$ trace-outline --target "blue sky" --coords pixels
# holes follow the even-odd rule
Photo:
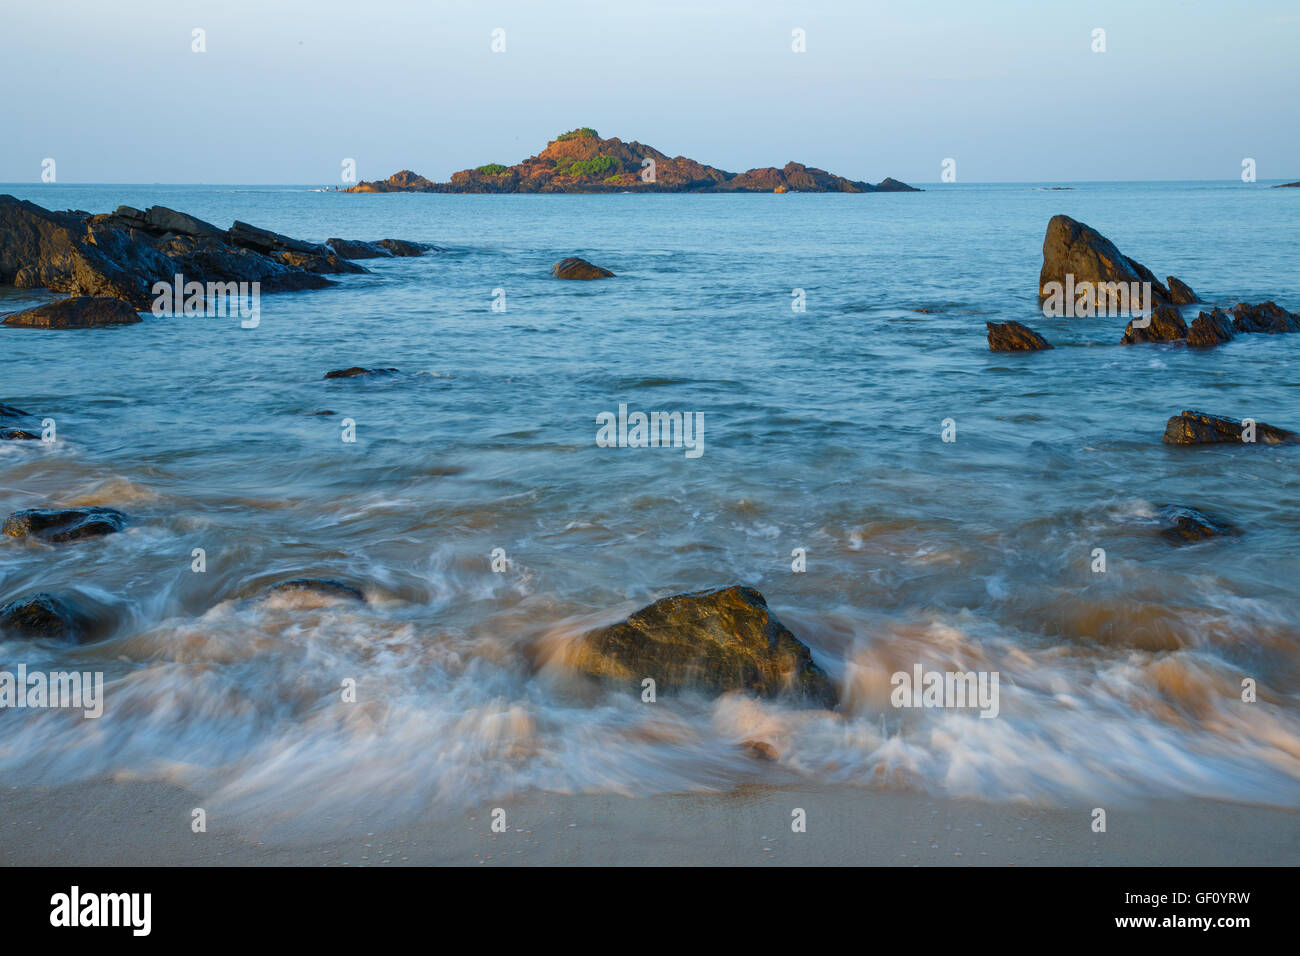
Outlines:
[[[1243,157],[1255,158],[1260,179],[1300,179],[1300,7],[1293,0],[1233,3],[1157,0],[1118,2],[778,2],[774,0],[603,0],[368,0],[131,0],[45,0],[6,6],[0,49],[7,95],[0,182],[39,181],[44,157],[55,158],[60,182],[338,184],[342,159],[355,158],[360,178],[382,178],[403,167],[442,180],[458,169],[490,162],[513,163],[540,150],[556,133],[581,125],[735,171],[796,160],[857,179],[938,181],[943,160],[954,157],[959,182],[1239,178]],[[194,28],[206,30],[206,53],[191,52]],[[1092,52],[1094,28],[1106,30],[1106,53]],[[790,49],[795,28],[806,30],[806,53]],[[505,53],[490,50],[495,28],[505,29]]]

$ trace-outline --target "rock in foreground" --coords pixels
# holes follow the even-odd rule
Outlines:
[[[136,324],[142,321],[135,309],[125,301],[111,296],[74,296],[69,298],[45,304],[6,316],[3,320],[4,325],[15,327],[54,329],[85,329]]]
[[[1163,536],[1173,543],[1179,544],[1195,542],[1209,538],[1236,534],[1237,530],[1231,523],[1217,516],[1209,515],[1196,509],[1179,506],[1165,506],[1160,509],[1160,513],[1167,526],[1162,532]]]
[[[1242,421],[1192,410],[1185,410],[1168,420],[1163,441],[1170,444],[1209,444],[1218,443],[1251,444],[1244,440],[1247,425]],[[1299,434],[1259,422],[1254,424],[1255,444],[1278,444],[1295,442],[1300,439]]]
[[[1026,351],[1052,349],[1053,347],[1043,336],[1020,323],[1013,321],[1002,323],[986,322],[989,350],[994,351]]]
[[[18,538],[33,537],[49,543],[62,543],[119,532],[126,525],[127,515],[115,509],[102,507],[88,507],[60,510],[30,509],[14,513],[5,521],[2,530],[5,535]]]
[[[693,690],[716,694],[731,691],[748,691],[767,698],[787,697],[827,709],[834,708],[838,697],[826,673],[813,661],[811,653],[768,609],[762,594],[752,588],[733,586],[666,597],[642,609],[620,623],[588,633],[570,652],[566,663],[580,672],[639,691],[643,678],[654,678],[657,691],[671,693]]]
[[[560,279],[579,280],[591,280],[616,276],[611,272],[577,257],[568,257],[556,263],[552,268],[551,273]]]
[[[269,594],[300,593],[331,599],[348,600],[366,603],[365,595],[360,589],[336,580],[324,579],[301,578],[281,582],[266,589]]]
[[[0,606],[0,631],[30,638],[62,639],[79,641],[88,638],[91,624],[86,617],[62,599],[52,594],[42,592],[25,599],[16,600]]]

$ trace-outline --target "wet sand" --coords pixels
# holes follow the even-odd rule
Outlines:
[[[532,793],[498,803],[506,813],[507,832],[491,832],[491,806],[462,810],[431,810],[416,820],[394,825],[381,819],[300,817],[227,820],[210,811],[205,834],[191,833],[191,810],[203,802],[183,789],[160,783],[104,781],[57,788],[7,788],[0,795],[0,865],[271,865],[393,866],[410,865],[654,865],[1085,866],[1180,865],[1265,866],[1294,865],[1300,858],[1300,812],[1203,800],[1162,801],[1107,807],[1107,833],[1091,831],[1091,809],[931,798],[921,794],[850,789],[750,789],[728,794],[642,797]],[[807,832],[791,832],[792,810],[806,810]]]

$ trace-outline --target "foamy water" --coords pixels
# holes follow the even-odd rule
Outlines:
[[[1300,806],[1300,522],[1297,448],[1172,448],[1159,443],[1165,418],[1188,406],[1300,429],[1296,337],[1243,337],[1215,351],[1117,346],[1124,320],[1042,320],[1033,310],[1043,228],[1056,211],[1090,222],[1162,276],[1173,272],[1213,301],[1272,299],[1300,309],[1300,283],[1290,262],[1299,197],[1213,185],[1082,185],[1064,195],[1019,187],[963,187],[910,196],[568,197],[339,196],[298,191],[66,186],[7,190],[54,208],[166,204],[224,224],[237,218],[306,238],[387,236],[436,242],[445,254],[373,263],[332,290],[264,297],[257,331],[218,319],[151,319],[127,329],[71,333],[1,330],[0,400],[58,421],[60,443],[0,442],[0,508],[107,504],[133,516],[120,535],[57,547],[0,538],[0,602],[41,590],[67,594],[112,624],[108,640],[76,648],[0,638],[0,668],[104,670],[105,716],[49,711],[0,711],[0,783],[56,785],[105,776],[175,781],[202,792],[206,806],[278,816],[363,805],[397,814],[496,799],[527,788],[637,795],[764,783],[817,782],[1035,801],[1193,795]],[[733,696],[658,700],[593,688],[564,669],[563,649],[583,633],[668,593],[733,583],[756,586],[841,689],[834,713]],[[889,675],[921,666],[1000,673],[999,715],[891,707]],[[706,450],[597,448],[596,416],[619,407],[704,413]],[[1188,505],[1229,518],[1241,535],[1178,548],[1160,536],[1159,508]],[[983,322],[1008,317],[1034,324],[1058,347],[1035,356],[988,353]],[[270,584],[300,576],[339,578],[364,589],[368,603],[261,593]],[[609,283],[558,283],[545,270],[567,254],[581,254],[620,275]],[[322,381],[325,371],[357,364],[402,369],[384,380]],[[28,290],[0,290],[0,311],[41,298]],[[807,548],[807,573],[791,573],[791,549]],[[357,444],[339,441],[343,417],[357,421]],[[207,550],[207,572],[190,571],[192,548]],[[791,312],[791,289],[804,288],[809,311]],[[1258,701],[1241,701],[1242,678],[1258,681]],[[942,419],[957,421],[957,442],[940,441]],[[494,288],[506,289],[507,312],[490,311]],[[496,547],[510,559],[504,574],[490,569]],[[1107,571],[1090,569],[1097,547],[1107,550]],[[344,680],[356,680],[357,703],[342,701]],[[776,758],[757,761],[747,744],[758,741]]]

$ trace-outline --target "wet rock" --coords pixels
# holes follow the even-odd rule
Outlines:
[[[425,251],[437,248],[428,244],[394,239],[380,239],[375,244],[395,257],[417,257],[422,255]]]
[[[609,277],[615,277],[613,273],[601,267],[596,266],[578,257],[568,257],[556,263],[552,268],[551,273],[560,279],[577,280],[591,280]]]
[[[779,753],[775,746],[765,741],[755,740],[744,741],[742,745],[755,759],[767,761],[776,761],[779,757]]]
[[[29,417],[30,414],[15,407],[0,402],[0,417],[9,417],[14,418],[25,417]]]
[[[54,212],[11,196],[0,196],[0,282],[23,288],[44,288],[77,296],[109,296],[126,301],[140,311],[151,310],[155,299],[152,289],[156,283],[172,283],[176,275],[182,275],[185,282],[222,283],[258,281],[262,293],[329,287],[331,280],[280,261],[258,250],[287,251],[328,257],[334,253],[326,247],[300,242],[241,223],[238,230],[223,231],[192,216],[157,206],[144,213],[126,206],[109,215],[93,216],[80,212]],[[232,233],[242,241],[234,244]]]
[[[1188,331],[1187,342],[1188,347],[1203,348],[1215,347],[1230,340],[1235,336],[1230,316],[1219,308],[1215,308],[1210,312],[1201,312],[1193,321]]]
[[[15,600],[0,606],[0,631],[24,637],[81,641],[90,636],[91,622],[85,615],[60,597],[46,592],[40,592],[28,598]]]
[[[324,255],[289,251],[274,254],[275,258],[284,263],[314,274],[366,274],[367,270],[333,253]]]
[[[328,255],[333,251],[320,244],[299,240],[236,220],[231,227],[228,234],[231,244],[266,254],[276,253],[285,251],[318,255]]]
[[[49,543],[62,543],[119,532],[127,523],[127,515],[115,509],[103,507],[87,507],[60,510],[30,509],[17,512],[8,517],[0,529],[6,535],[18,538],[33,537]]]
[[[1243,439],[1246,427],[1243,421],[1192,410],[1185,410],[1168,420],[1163,441],[1170,444],[1210,444],[1215,443],[1248,444]],[[1277,427],[1257,422],[1255,426],[1255,444],[1273,444],[1290,443],[1300,440],[1300,435]]]
[[[267,593],[304,593],[333,599],[350,600],[366,603],[365,594],[358,588],[333,579],[322,579],[302,578],[290,580],[276,584],[267,589]]]
[[[1167,276],[1167,286],[1171,303],[1175,305],[1184,305],[1196,303],[1200,301],[1195,292],[1185,283],[1173,276]]]
[[[1168,305],[1160,305],[1155,308],[1149,317],[1136,318],[1130,321],[1126,327],[1121,343],[1126,345],[1141,343],[1180,341],[1187,337],[1188,329],[1177,309]],[[1143,327],[1138,323],[1148,323]]]
[[[40,436],[18,428],[8,428],[4,429],[0,429],[0,440],[39,440]]]
[[[324,379],[340,379],[374,375],[387,375],[399,373],[397,368],[377,368],[373,369],[361,367],[352,367],[344,369],[334,370],[326,373]]]
[[[196,237],[206,236],[225,242],[227,238],[227,232],[212,224],[191,215],[161,206],[152,206],[146,212],[122,204],[114,213],[91,217],[91,223],[136,229],[159,236],[174,234]]]
[[[762,595],[752,588],[734,586],[666,597],[640,610],[621,622],[586,634],[570,652],[567,663],[581,673],[639,690],[643,678],[654,678],[659,692],[702,691],[715,694],[736,690],[751,692],[766,698],[786,697],[829,709],[834,707],[838,697],[826,673],[813,661],[811,652],[770,612]]]
[[[326,239],[326,245],[333,249],[334,253],[344,259],[354,260],[392,257],[392,253],[376,243],[335,238]]]
[[[986,322],[988,342],[988,346],[991,351],[1022,351],[1052,349],[1053,347],[1043,336],[1020,323],[1013,321],[1002,323]]]
[[[3,320],[4,325],[14,327],[52,329],[84,329],[136,324],[142,321],[134,307],[120,299],[107,296],[74,296],[6,316]]]
[[[1089,226],[1064,215],[1056,215],[1049,221],[1043,245],[1043,263],[1040,271],[1039,290],[1040,301],[1050,295],[1046,288],[1049,283],[1058,283],[1064,288],[1067,284],[1067,275],[1073,276],[1072,283],[1077,287],[1079,283],[1128,283],[1148,281],[1152,283],[1153,304],[1170,302],[1169,292],[1144,265],[1123,255],[1111,241]],[[1098,302],[1104,301],[1099,291]]]
[[[1234,329],[1239,333],[1275,334],[1300,332],[1300,317],[1282,308],[1271,301],[1258,304],[1239,303],[1232,307]]]
[[[1166,539],[1177,544],[1195,542],[1218,536],[1234,535],[1239,532],[1231,523],[1217,516],[1209,515],[1196,509],[1186,507],[1166,505],[1160,508],[1160,516],[1167,525],[1161,532]]]

